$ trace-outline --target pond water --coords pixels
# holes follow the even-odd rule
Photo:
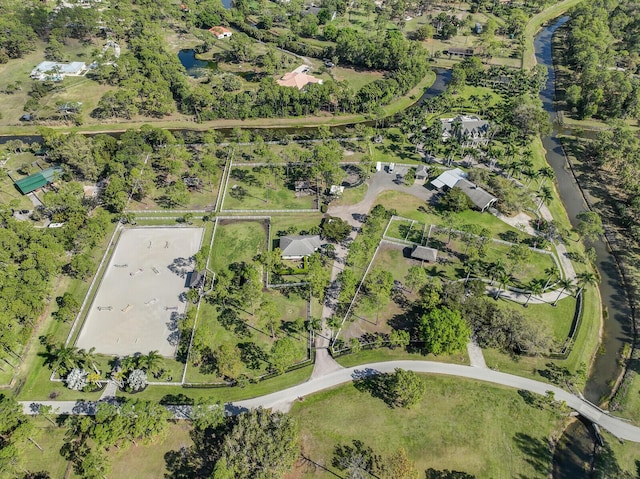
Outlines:
[[[218,70],[217,63],[210,61],[200,60],[196,58],[196,52],[192,49],[185,49],[178,52],[178,59],[184,67],[188,75],[194,78],[198,78],[204,76],[208,73]]]

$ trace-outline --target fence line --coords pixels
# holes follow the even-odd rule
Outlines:
[[[191,353],[191,350],[196,328],[199,315],[200,306],[202,302],[202,298],[199,298],[193,325],[191,329],[191,334],[185,360],[185,366],[183,372],[181,383],[184,384],[186,379],[187,370],[189,366],[189,361]],[[212,252],[214,239],[218,224],[219,218],[216,218],[213,229],[209,247],[209,254],[205,266],[205,270],[209,270],[209,262]]]
[[[236,209],[220,210],[221,213],[261,213],[259,212],[268,213],[313,213],[321,211],[318,207],[314,209]]]

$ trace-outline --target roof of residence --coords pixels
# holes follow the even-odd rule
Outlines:
[[[463,178],[457,182],[455,186],[461,189],[468,197],[475,206],[482,210],[488,207],[497,201],[497,198],[473,183]]]
[[[430,262],[435,262],[437,258],[438,250],[432,248],[416,245],[413,249],[411,255],[412,258],[418,259]]]
[[[59,167],[51,167],[17,181],[15,181],[15,184],[22,194],[27,194],[50,183],[54,180],[56,174],[61,174],[63,170]]]
[[[454,168],[456,169],[446,171],[441,174],[435,179],[431,181],[432,185],[439,189],[443,188],[445,186],[452,188],[457,184],[459,180],[467,177],[467,173],[458,168]]]
[[[443,136],[452,136],[454,133],[454,125],[459,124],[459,130],[458,134],[461,136],[468,136],[474,138],[485,136],[488,133],[490,125],[487,121],[483,120],[476,116],[459,115],[453,118],[441,119],[443,130]]]
[[[310,83],[315,83],[322,84],[322,80],[306,73],[312,68],[307,65],[302,65],[291,72],[288,72],[277,81],[278,85],[289,87],[295,87],[300,90]]]
[[[279,246],[282,252],[282,257],[298,257],[307,256],[312,254],[321,247],[320,235],[297,235],[295,236],[282,236],[280,239]]]
[[[227,33],[233,33],[231,30],[223,26],[212,26],[208,31],[216,35],[221,35]]]

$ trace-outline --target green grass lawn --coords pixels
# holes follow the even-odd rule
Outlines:
[[[186,421],[169,421],[166,437],[149,444],[140,443],[123,448],[112,448],[107,454],[111,467],[110,477],[119,478],[132,477],[132,471],[135,471],[135,477],[142,479],[155,479],[163,476],[166,471],[165,454],[170,451],[175,451],[184,446],[188,447],[192,445],[190,423]],[[31,471],[47,471],[52,478],[68,477],[72,479],[77,479],[81,477],[72,472],[69,476],[64,475],[68,464],[59,452],[64,443],[65,427],[56,427],[44,418],[34,418],[35,429],[31,437],[42,449],[42,452],[31,442],[27,441],[21,448],[24,469]]]
[[[252,342],[262,349],[267,354],[275,340],[271,335],[270,328],[259,315],[259,303],[254,305],[256,314],[252,315],[250,310],[245,312],[240,312],[240,317],[249,327],[246,334],[239,334],[233,326],[225,327],[221,321],[218,308],[203,301],[201,305],[196,329],[206,337],[206,344],[213,349],[222,344],[229,344],[238,345],[242,343]],[[275,304],[280,314],[278,323],[274,331],[277,338],[288,334],[295,342],[298,361],[306,360],[307,356],[307,333],[290,331],[290,326],[299,318],[307,319],[307,301],[295,293],[287,295],[287,290],[270,290],[265,293]],[[222,378],[211,372],[189,364],[187,370],[186,382],[195,383],[204,382],[209,383],[224,382]],[[256,377],[266,372],[268,365],[265,361],[261,361],[257,369],[246,367],[242,372],[252,378]]]
[[[583,314],[581,324],[576,336],[574,344],[567,359],[551,359],[544,357],[537,357],[523,356],[517,357],[492,349],[483,350],[486,362],[490,368],[539,380],[544,379],[538,371],[547,368],[546,364],[552,362],[573,372],[581,367],[590,364],[593,357],[596,354],[600,324],[600,302],[599,295],[593,287],[587,287],[584,293]],[[575,382],[579,389],[583,384],[581,378],[576,378]],[[558,303],[558,308],[561,308],[562,301],[569,301],[565,299]]]
[[[199,388],[184,388],[180,386],[163,386],[149,387],[142,392],[135,394],[135,396],[124,393],[120,395],[127,397],[133,397],[141,399],[157,401],[168,395],[184,394],[192,399],[207,398],[214,400],[219,400],[224,402],[241,400],[261,396],[297,385],[308,380],[314,367],[311,365],[254,384],[250,384],[245,387]]]
[[[237,262],[251,262],[254,256],[267,249],[267,231],[265,222],[249,220],[240,220],[223,220],[219,221],[215,234],[214,243],[210,258],[210,267],[215,271],[223,268],[227,268],[230,264]]]
[[[283,180],[271,178],[264,185],[259,183],[254,175],[255,169],[233,167],[229,181],[223,205],[223,210],[288,210],[311,209],[315,207],[316,195],[312,194],[298,197],[290,185],[284,184]],[[242,188],[246,192],[243,197],[236,196],[235,192]],[[243,179],[238,175],[244,175]]]
[[[424,376],[427,386],[426,396],[412,409],[391,409],[381,401],[364,392],[360,392],[351,384],[306,397],[304,402],[294,404],[292,414],[300,420],[303,449],[311,460],[327,466],[330,472],[307,470],[302,478],[327,478],[342,474],[330,465],[334,448],[339,444],[350,444],[353,439],[361,440],[378,454],[388,456],[400,448],[405,449],[420,471],[430,468],[464,471],[477,477],[510,478],[516,477],[545,478],[551,467],[551,454],[547,447],[549,437],[557,432],[560,423],[552,412],[533,408],[514,390],[464,379],[429,376]]]

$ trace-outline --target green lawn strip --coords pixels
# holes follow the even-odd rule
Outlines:
[[[30,471],[35,472],[44,470],[48,472],[50,477],[61,478],[65,477],[65,471],[67,467],[67,462],[59,452],[65,441],[65,434],[66,428],[54,426],[53,424],[43,417],[34,417],[32,421],[34,429],[30,436],[43,450],[38,449],[35,444],[29,441],[25,441],[19,451],[24,469]]]
[[[548,439],[560,428],[560,422],[554,413],[529,406],[515,390],[465,379],[424,375],[427,386],[425,397],[412,409],[391,409],[382,401],[365,392],[360,392],[351,384],[305,397],[304,401],[293,406],[292,414],[300,420],[304,448],[314,462],[330,465],[335,445],[350,444],[353,439],[361,440],[385,458],[401,448],[405,449],[420,472],[430,468],[463,471],[479,477],[543,477],[551,467],[552,457],[548,449]],[[325,473],[315,474],[308,471],[305,478],[330,477]],[[335,473],[334,467],[328,466]]]
[[[260,396],[291,387],[304,382],[309,379],[313,369],[313,365],[310,365],[254,384],[250,384],[243,388],[239,387],[201,388],[186,388],[179,386],[151,386],[142,392],[134,395],[124,393],[118,394],[124,397],[133,397],[147,400],[158,401],[167,395],[171,395],[184,394],[189,397],[194,399],[203,398],[209,398],[214,400],[229,401],[236,401]]]
[[[601,429],[600,432],[607,446],[611,448],[613,458],[622,471],[626,472],[626,476],[620,475],[616,477],[637,477],[640,453],[640,444],[630,442],[624,442],[619,440],[614,436],[605,430]]]
[[[214,272],[222,268],[226,268],[231,264],[237,262],[245,262],[250,263],[255,256],[267,248],[267,232],[265,223],[257,220],[243,220],[239,218],[238,220],[220,220],[216,230],[213,247],[210,258],[210,267]]]
[[[468,354],[466,350],[460,352],[455,354],[438,356],[431,354],[411,353],[402,348],[391,349],[384,347],[383,348],[363,350],[357,353],[340,356],[335,359],[342,367],[353,367],[361,364],[397,360],[425,360],[442,362],[446,363],[469,364]]]
[[[345,188],[343,194],[337,199],[331,202],[331,206],[337,206],[354,205],[358,203],[363,200],[366,194],[368,187],[367,183],[364,183],[354,188]]]
[[[561,15],[568,10],[579,4],[583,0],[566,0],[553,5],[530,18],[523,31],[524,45],[522,60],[522,67],[527,70],[534,67],[536,64],[535,52],[533,43],[535,35],[544,23]]]
[[[585,289],[581,324],[570,353],[567,359],[552,359],[545,357],[517,356],[514,361],[514,356],[492,349],[483,349],[487,365],[493,369],[539,380],[546,380],[537,372],[547,368],[546,364],[552,362],[573,372],[582,366],[590,364],[593,356],[596,352],[598,345],[598,337],[600,325],[600,300],[596,290],[592,286]]]
[[[289,210],[304,209],[312,209],[315,205],[316,196],[315,194],[296,197],[295,191],[285,184],[282,179],[278,179],[275,183],[272,177],[269,184],[263,186],[257,183],[257,181],[247,179],[243,180],[232,176],[234,171],[243,171],[253,176],[252,168],[244,168],[234,167],[229,180],[223,206],[223,210],[237,210],[241,209],[254,210],[264,210],[285,209]],[[243,188],[247,194],[241,199],[234,197],[234,188]]]

